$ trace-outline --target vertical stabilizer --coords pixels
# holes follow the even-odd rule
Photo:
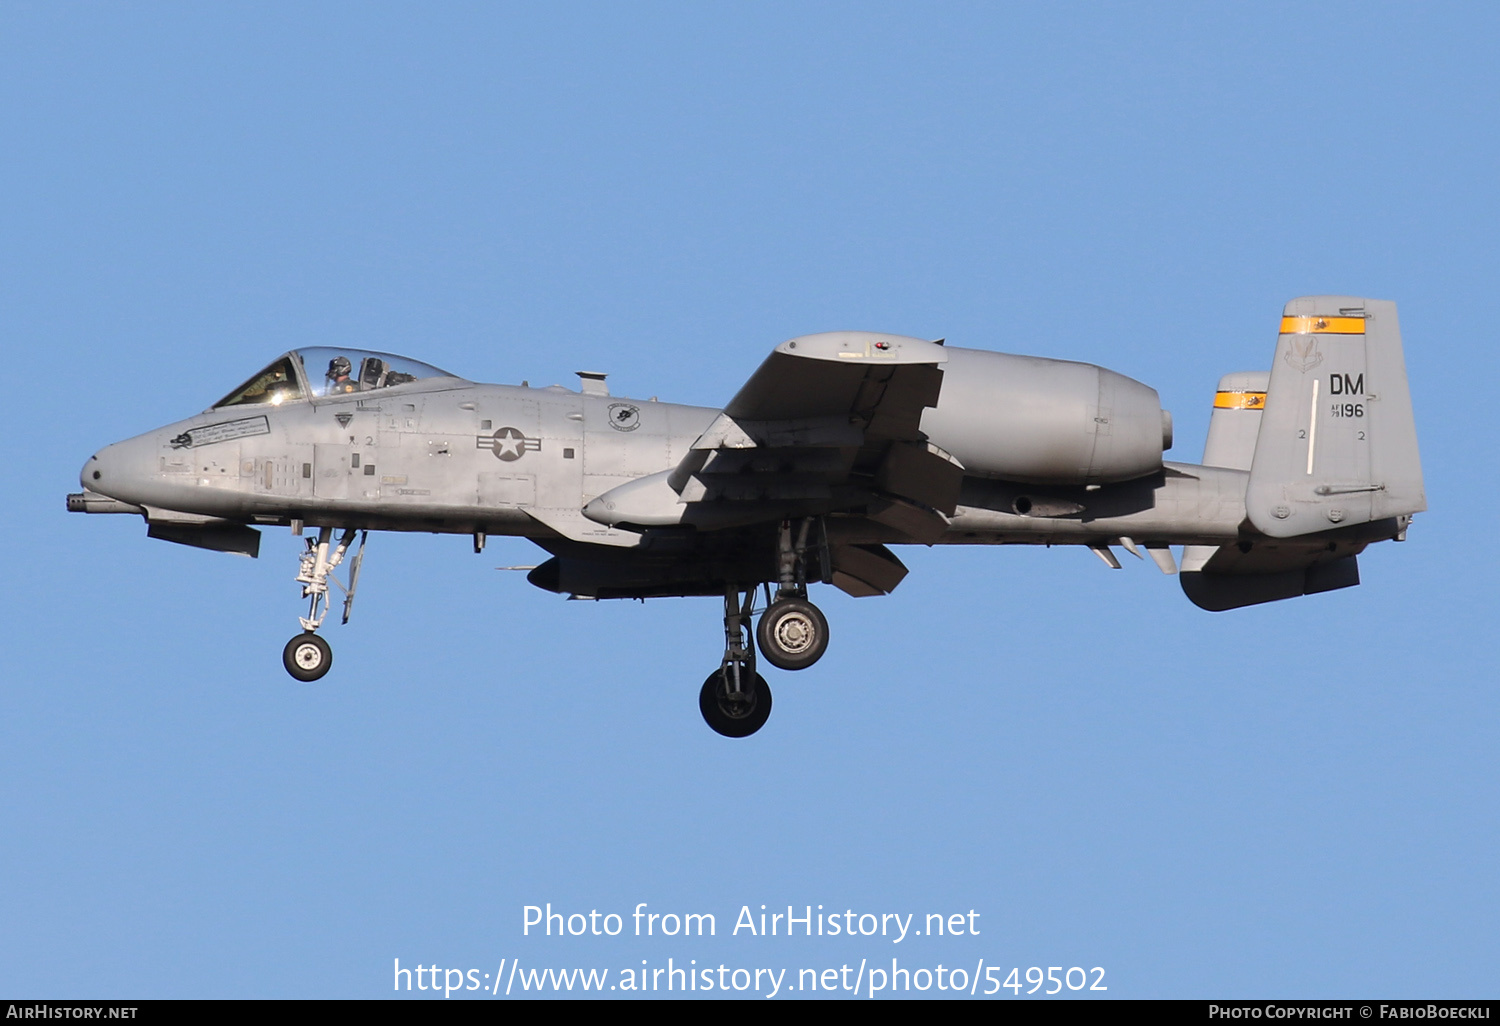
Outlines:
[[[1251,467],[1265,404],[1270,374],[1264,372],[1241,372],[1224,375],[1221,379],[1216,393],[1202,461],[1206,465],[1248,471]]]
[[[1287,538],[1349,525],[1411,515],[1427,508],[1395,303],[1335,295],[1294,299],[1285,309],[1251,468],[1245,506],[1252,526],[1272,538]]]
[[[1237,372],[1224,375],[1220,380],[1215,395],[1202,461],[1204,465],[1247,471],[1251,468],[1266,399],[1270,375],[1266,372]],[[1189,573],[1200,572],[1219,549],[1213,545],[1189,545],[1184,547],[1182,570]]]

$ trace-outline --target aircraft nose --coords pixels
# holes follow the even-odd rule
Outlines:
[[[99,458],[107,452],[107,448],[90,457],[81,470],[79,479],[82,486],[85,490],[99,492],[103,481],[105,464]]]
[[[151,453],[135,439],[107,446],[92,456],[85,464],[80,473],[80,482],[85,490],[127,502],[138,501],[139,497],[132,495],[145,483],[150,471]]]

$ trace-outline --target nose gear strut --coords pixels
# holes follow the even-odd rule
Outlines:
[[[348,584],[340,580],[333,572],[343,561],[354,539],[357,528],[345,528],[335,546],[332,541],[333,527],[320,527],[317,539],[307,538],[305,550],[301,553],[297,582],[303,585],[302,595],[309,600],[308,615],[299,618],[304,632],[289,641],[283,652],[284,667],[294,678],[304,681],[316,680],[327,674],[332,662],[331,647],[316,633],[330,610],[330,581],[344,593],[342,622],[347,623],[350,617],[368,532],[363,530],[347,572]]]

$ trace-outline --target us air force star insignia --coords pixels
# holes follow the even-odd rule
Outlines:
[[[496,457],[503,461],[511,462],[520,459],[527,451],[539,451],[541,447],[541,439],[526,437],[519,429],[512,427],[502,427],[490,435],[476,435],[476,448],[491,450]]]
[[[609,422],[611,427],[617,431],[628,432],[637,429],[640,425],[640,409],[632,404],[616,403],[608,406]]]

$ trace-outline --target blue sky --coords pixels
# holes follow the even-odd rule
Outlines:
[[[1497,716],[1490,536],[1497,499],[1488,414],[1497,229],[1496,12],[1483,5],[165,5],[7,4],[0,13],[0,347],[8,370],[5,637],[0,659],[0,993],[33,996],[383,997],[394,963],[463,969],[676,966],[823,968],[859,964],[1105,967],[1109,997],[1493,996],[1497,954]],[[1359,589],[1218,615],[1201,612],[1147,562],[1111,573],[1083,549],[902,549],[912,575],[884,600],[815,594],[832,622],[832,649],[813,670],[772,676],[776,713],[752,741],[718,739],[700,721],[695,692],[719,657],[719,611],[712,599],[570,604],[494,567],[537,562],[529,542],[375,535],[352,623],[329,630],[337,665],[317,686],[291,683],[277,659],[298,611],[294,539],[271,530],[256,562],[149,541],[137,519],[64,514],[81,463],[101,445],[196,412],[289,347],[339,344],[403,353],[477,380],[571,384],[575,369],[605,369],[616,394],[718,405],[788,336],[847,327],[946,338],[951,344],[1097,362],[1152,384],[1177,420],[1175,459],[1197,460],[1218,375],[1267,367],[1285,300],[1330,291],[1399,302],[1430,505],[1404,543],[1370,550]],[[729,933],[741,906],[884,914],[979,912],[979,936],[757,938]],[[523,937],[523,907],[715,913],[715,938]]]

